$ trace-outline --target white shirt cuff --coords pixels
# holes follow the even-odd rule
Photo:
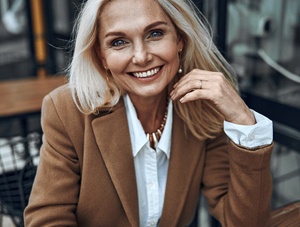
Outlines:
[[[250,148],[254,148],[260,146],[270,145],[272,143],[273,139],[273,124],[271,120],[264,116],[258,113],[253,110],[251,110],[253,113],[256,120],[256,124],[254,125],[240,125],[224,121],[224,130],[226,134],[235,144],[240,145],[244,147]]]

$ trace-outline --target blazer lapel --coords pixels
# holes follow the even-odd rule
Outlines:
[[[199,160],[203,147],[203,142],[201,142],[190,135],[188,139],[186,135],[185,135],[183,122],[174,111],[173,121],[172,140],[171,154],[169,163],[169,167],[167,180],[167,184],[165,194],[164,206],[160,223],[161,226],[177,226],[178,221],[184,205],[185,199],[189,190],[190,182],[193,178],[193,174]]]
[[[120,101],[118,105],[110,113],[95,119],[92,124],[97,144],[104,160],[106,166],[125,211],[126,214],[130,222],[131,226],[138,226],[139,222],[138,199],[133,157],[127,120],[126,115],[126,111],[122,101]]]

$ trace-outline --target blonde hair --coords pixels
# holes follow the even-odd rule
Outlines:
[[[88,0],[81,12],[78,20],[76,33],[77,35],[73,59],[70,66],[70,77],[69,82],[73,97],[76,104],[81,111],[87,114],[95,112],[98,108],[114,106],[119,100],[122,94],[121,89],[116,85],[112,79],[106,80],[106,72],[97,54],[97,48],[99,48],[98,31],[99,33],[99,21],[101,10],[110,0]],[[230,66],[218,50],[213,42],[209,26],[205,19],[191,0],[156,0],[173,23],[179,35],[184,40],[184,49],[181,55],[181,64],[183,71],[182,75],[196,68],[204,70],[220,72],[226,77],[233,87],[235,87],[234,75]],[[209,101],[201,100],[181,104],[177,101],[174,102],[174,109],[185,122],[186,129],[192,133],[195,137],[201,140],[215,137],[222,129],[224,120],[222,116]],[[169,92],[175,83],[181,78],[178,73],[168,87]]]
[[[104,7],[104,2],[108,2],[110,0],[88,0],[83,6],[79,14],[74,27],[74,33],[76,37],[73,57],[69,69],[69,84],[73,99],[79,110],[85,114],[89,114],[97,112],[97,108],[102,107],[111,107],[117,104],[121,95],[119,87],[111,80],[107,80],[106,70],[102,64],[97,52],[99,47],[99,15],[102,7]]]

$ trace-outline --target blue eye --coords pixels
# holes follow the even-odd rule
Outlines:
[[[127,43],[123,40],[121,40],[117,39],[119,40],[114,40],[111,44],[112,47],[118,47],[126,44]]]
[[[150,37],[154,38],[158,38],[162,36],[163,36],[164,33],[162,31],[156,30],[154,32],[153,30],[150,34]]]

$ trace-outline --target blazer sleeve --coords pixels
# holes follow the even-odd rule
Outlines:
[[[71,141],[69,138],[51,97],[49,95],[44,98],[42,109],[43,144],[40,151],[40,159],[36,176],[33,186],[29,201],[29,203],[24,212],[25,225],[30,227],[51,226],[77,226],[75,214],[77,201],[79,192],[80,170],[77,156]]]
[[[255,149],[248,150],[242,147],[236,146],[233,142],[228,140],[225,134],[211,141],[207,142],[206,149],[206,158],[202,186],[203,192],[207,200],[211,214],[221,223],[223,227],[228,226],[233,226],[262,227],[267,226],[270,216],[270,203],[272,191],[272,180],[270,166],[270,160],[273,144]]]

